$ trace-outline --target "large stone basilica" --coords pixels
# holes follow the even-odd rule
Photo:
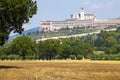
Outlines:
[[[40,23],[40,31],[46,32],[59,30],[63,28],[67,28],[82,27],[86,27],[87,26],[97,28],[105,28],[111,26],[117,25],[120,24],[120,18],[112,18],[104,20],[100,20],[96,19],[96,15],[94,14],[87,14],[84,12],[84,8],[81,8],[81,9],[80,13],[76,14],[78,13],[75,13],[71,15],[71,19],[68,19],[60,21],[56,20],[58,21],[54,20],[42,20]]]

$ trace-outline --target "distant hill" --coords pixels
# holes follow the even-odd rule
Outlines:
[[[36,28],[29,29],[24,31],[21,35],[17,33],[17,34],[10,36],[9,35],[9,40],[11,40],[18,36],[25,35],[32,32],[38,32],[39,31],[39,27],[34,27]]]

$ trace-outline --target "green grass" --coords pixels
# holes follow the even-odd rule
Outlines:
[[[58,60],[54,61],[0,61],[0,80],[119,80],[120,78],[120,62],[118,61],[96,61],[84,60],[80,61],[66,60],[67,61],[63,60],[59,61]]]

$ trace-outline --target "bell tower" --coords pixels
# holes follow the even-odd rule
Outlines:
[[[81,8],[80,15],[80,20],[85,20],[84,8]]]

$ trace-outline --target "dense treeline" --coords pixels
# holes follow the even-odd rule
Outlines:
[[[101,50],[106,52],[108,54],[115,54],[120,53],[120,32],[119,31],[113,32],[114,31],[109,32],[103,31],[99,34],[98,33],[97,39],[95,41],[95,45],[96,49],[101,51]]]
[[[82,42],[81,41],[79,38],[72,38],[68,39],[64,39],[52,40],[47,40],[43,42],[41,42],[38,44],[38,48],[41,53],[40,56],[41,59],[65,59],[69,58],[73,59],[77,58],[75,59],[81,59],[83,57],[87,58],[88,53],[89,54],[92,54],[94,50],[94,47],[88,43]]]
[[[1,60],[8,59],[12,60],[16,59],[20,59],[24,60],[29,59],[40,59],[44,60],[61,59],[75,59],[79,60],[83,58],[95,60],[120,60],[120,30],[118,27],[117,31],[112,31],[108,32],[104,31],[101,31],[101,33],[96,35],[95,34],[86,36],[81,38],[80,37],[72,38],[60,39],[54,40],[50,39],[50,40],[43,41],[37,44],[28,37],[24,36],[18,37],[8,44],[6,46],[0,47],[0,58]]]
[[[91,59],[92,57],[92,59],[105,60],[120,60],[120,27],[118,27],[116,31],[110,31],[108,32],[104,31],[100,31],[102,32],[95,37],[94,37],[93,41],[94,39],[94,46],[96,51],[105,51],[103,53],[99,54],[92,55]]]
[[[25,36],[20,36],[22,37],[18,37],[15,39],[10,43],[6,46],[0,48],[0,59],[4,60],[5,59],[24,59],[22,60],[29,59],[44,59],[42,60],[47,59],[47,60],[56,59],[69,59],[67,58],[76,59],[82,59],[83,57],[87,58],[87,55],[92,54],[93,54],[94,48],[92,44],[91,46],[91,44],[80,40],[80,38],[75,38],[65,39],[51,40],[53,39],[49,40],[43,41],[38,44],[37,44],[29,38]]]

